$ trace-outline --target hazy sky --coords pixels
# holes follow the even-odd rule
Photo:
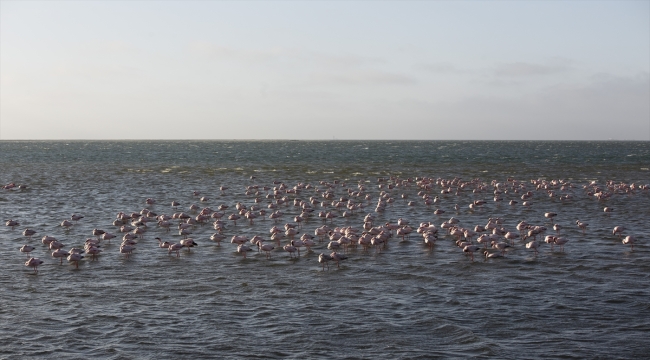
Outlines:
[[[650,140],[650,1],[617,1],[470,1],[362,2],[146,1],[0,1],[0,139],[343,139],[587,139]]]

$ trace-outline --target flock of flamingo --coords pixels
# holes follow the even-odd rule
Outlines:
[[[302,248],[309,252],[324,241],[330,253],[320,253],[318,259],[322,270],[330,269],[330,261],[340,267],[341,262],[347,259],[352,248],[362,247],[364,253],[372,248],[376,254],[381,253],[391,240],[408,241],[413,231],[420,235],[424,245],[432,250],[440,237],[454,241],[459,250],[473,262],[475,253],[480,252],[486,260],[505,257],[510,249],[522,245],[537,255],[540,247],[545,243],[554,251],[557,246],[561,252],[570,240],[562,236],[562,225],[555,222],[556,217],[563,218],[555,212],[546,212],[538,224],[521,221],[513,228],[507,228],[500,217],[488,217],[486,225],[462,226],[459,219],[452,217],[437,226],[430,221],[413,224],[402,217],[393,222],[378,223],[376,214],[364,212],[365,208],[373,203],[373,196],[366,181],[360,181],[354,188],[341,181],[320,181],[317,185],[299,183],[291,187],[280,181],[274,181],[272,186],[246,185],[243,193],[254,202],[249,207],[238,201],[232,213],[226,216],[229,205],[222,204],[216,209],[191,204],[188,212],[177,212],[170,215],[154,213],[150,208],[157,206],[153,198],[145,199],[146,207],[139,212],[118,212],[113,224],[123,236],[118,251],[128,258],[154,223],[162,234],[155,238],[157,246],[178,257],[184,247],[189,251],[198,244],[190,236],[196,227],[211,222],[215,232],[209,239],[219,245],[230,236],[225,234],[228,220],[234,224],[228,229],[237,229],[237,221],[248,221],[252,226],[255,221],[269,219],[274,222],[267,236],[259,234],[251,237],[233,234],[230,241],[244,258],[255,248],[269,259],[275,251],[287,252],[290,258],[300,257]],[[533,198],[544,196],[562,202],[572,202],[575,196],[584,195],[602,202],[615,195],[633,195],[648,192],[650,185],[609,181],[602,184],[593,181],[582,186],[581,192],[575,184],[565,180],[532,180],[524,182],[509,178],[503,182],[493,180],[489,183],[476,179],[467,182],[459,178],[448,179],[423,177],[411,178],[388,177],[377,179],[378,192],[374,212],[380,214],[400,198],[410,207],[425,206],[434,216],[441,217],[446,213],[439,206],[442,199],[470,191],[479,198],[490,193],[496,203],[504,202],[504,196],[510,196],[509,206],[521,205],[527,208],[533,206]],[[102,241],[107,242],[118,236],[108,231],[94,228],[91,238],[86,239],[82,247],[64,250],[64,244],[52,236],[44,235],[40,241],[62,265],[64,257],[78,269],[80,260],[88,257],[94,261],[102,252]],[[30,255],[37,247],[25,243],[19,250],[30,258],[24,263],[36,273],[43,260]],[[612,233],[633,250],[637,239],[622,226],[612,228]],[[346,219],[363,218],[363,226],[333,226],[334,219],[341,217]],[[281,209],[291,207],[300,213],[282,227],[277,225],[285,215]],[[318,218],[323,224],[314,229],[313,235],[305,232],[298,238],[300,231],[312,218]],[[69,229],[85,217],[74,213],[69,220],[63,220],[59,226]],[[176,227],[181,238],[178,242],[163,241],[160,237],[169,232]],[[488,202],[478,198],[468,204],[469,211],[478,211]],[[577,219],[574,223],[584,234],[590,225]],[[211,200],[195,190],[192,195],[201,203]],[[21,233],[30,240],[38,232],[28,228]],[[13,230],[21,224],[10,218],[5,225]],[[28,188],[11,183],[1,187],[7,190]],[[175,201],[170,206],[177,211],[180,204]],[[604,207],[604,213],[610,214],[615,209]],[[228,188],[221,185],[220,191],[223,196]],[[454,210],[459,214],[460,206],[456,203]],[[417,193],[416,200],[409,200],[410,196]],[[548,229],[546,225],[552,228],[553,234],[547,234]]]

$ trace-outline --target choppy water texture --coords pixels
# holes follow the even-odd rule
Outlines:
[[[619,194],[604,202],[587,196],[581,186],[592,180],[650,184],[650,144],[646,142],[478,142],[456,141],[421,142],[357,141],[317,142],[185,142],[0,142],[0,183],[28,184],[28,190],[0,191],[0,214],[3,222],[11,218],[22,223],[16,230],[0,227],[0,295],[0,353],[2,358],[212,358],[429,358],[433,357],[564,358],[635,358],[648,357],[650,325],[649,193]],[[382,254],[353,249],[339,270],[322,271],[316,258],[326,243],[316,246],[315,251],[292,261],[284,250],[274,252],[271,261],[254,251],[245,261],[226,240],[220,247],[210,241],[212,226],[196,227],[192,238],[200,245],[176,258],[156,246],[155,235],[174,242],[181,238],[176,232],[168,234],[152,225],[130,259],[118,254],[119,240],[107,245],[98,261],[82,261],[78,270],[69,264],[59,265],[40,242],[42,235],[56,236],[68,247],[80,247],[95,227],[118,233],[112,223],[117,212],[140,212],[149,196],[158,200],[150,209],[158,214],[175,212],[169,204],[175,199],[185,212],[192,203],[202,206],[253,204],[254,196],[244,196],[244,185],[270,185],[275,179],[292,186],[299,182],[344,181],[348,186],[336,188],[337,196],[364,180],[374,201],[351,219],[336,218],[334,225],[362,226],[362,216],[373,211],[378,194],[377,177],[412,176],[493,180],[567,179],[576,185],[574,201],[563,203],[536,190],[531,209],[506,204],[520,195],[504,194],[504,203],[495,205],[490,192],[441,195],[439,207],[448,213],[438,218],[418,200],[415,188],[394,190],[395,203],[377,216],[379,223],[405,218],[413,224],[432,220],[437,226],[454,215],[466,227],[486,224],[489,217],[501,216],[510,230],[521,220],[550,227],[542,213],[555,211],[569,241],[564,252],[552,251],[545,243],[536,257],[519,242],[505,259],[470,262],[448,237],[442,236],[431,252],[417,235],[405,242],[393,240]],[[225,235],[267,235],[273,222],[227,224]],[[37,246],[33,254],[45,261],[36,276],[24,263],[27,257],[17,250],[23,243]],[[610,232],[615,225],[625,226],[639,241],[633,252]],[[86,216],[67,233],[58,224],[75,212]],[[471,212],[467,205],[478,198],[489,201],[481,210]],[[312,217],[301,231],[312,233],[323,222]],[[404,192],[420,204],[410,208],[398,197]],[[584,236],[574,224],[577,218],[590,224]],[[27,240],[20,232],[28,227],[37,231],[34,240]],[[299,212],[288,206],[281,226]],[[191,191],[198,191],[212,199],[201,204]],[[306,200],[317,193],[305,191],[298,196]],[[616,209],[609,216],[603,212],[604,205]],[[221,196],[219,186],[231,188]]]

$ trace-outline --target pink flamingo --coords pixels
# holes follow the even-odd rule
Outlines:
[[[290,256],[290,258],[293,258],[293,253],[297,251],[297,248],[294,246],[290,244],[288,244],[283,247],[283,249],[288,252],[289,252]]]
[[[240,244],[237,248],[237,252],[243,254],[244,259],[246,259],[246,256],[247,252],[252,250],[249,246],[244,244]]]
[[[193,239],[189,238],[188,239],[184,239],[179,242],[183,245],[181,246],[188,248],[188,252],[190,252],[190,248],[198,245]]]
[[[270,252],[276,248],[271,244],[264,244],[263,241],[258,241],[260,242],[257,242],[258,249],[265,252],[266,254],[266,258],[270,260],[271,254]]]
[[[31,241],[32,236],[37,233],[35,232],[37,231],[32,230],[28,228],[23,231],[23,235],[28,237]]]
[[[133,245],[124,244],[120,246],[120,253],[121,253],[125,254],[126,258],[129,258],[129,255],[135,250],[135,246]]]
[[[35,248],[35,247],[28,245],[23,245],[20,249],[21,252],[25,253],[29,256],[30,256],[30,252],[34,250]]]
[[[536,240],[532,240],[534,241],[531,241],[526,244],[526,248],[529,249],[533,249],[536,256],[538,253],[538,247],[539,245],[537,241]]]
[[[71,253],[67,258],[68,261],[70,262],[74,262],[75,264],[75,268],[78,269],[78,264],[81,259],[85,257],[78,253]]]
[[[478,251],[480,249],[478,246],[474,245],[467,245],[463,248],[463,252],[471,254],[470,255],[472,263],[474,260],[474,252]]]
[[[613,235],[618,235],[619,239],[622,237],[622,232],[625,231],[625,228],[621,226],[615,226],[613,230]]]
[[[60,249],[56,249],[58,250],[53,251],[51,255],[55,258],[60,258],[60,266],[62,263],[62,259],[65,258],[70,255],[67,251]]]
[[[556,246],[557,245],[560,246],[562,252],[563,250],[564,252],[564,246],[569,240],[564,238],[558,237],[556,237],[554,242]]]
[[[8,227],[11,227],[11,230],[14,230],[15,227],[20,225],[19,222],[13,220],[9,220],[4,224]]]
[[[634,248],[634,243],[636,242],[636,238],[633,236],[626,236],[622,241],[622,243],[628,245],[628,244],[631,245],[631,249],[633,252]]]
[[[43,261],[37,258],[31,258],[25,262],[25,265],[33,268],[35,273],[38,273],[37,267],[42,264],[43,264]]]
[[[347,255],[339,254],[336,252],[332,252],[330,255],[331,259],[337,263],[337,268],[341,269],[339,265],[341,260],[342,261],[348,259],[348,257]]]
[[[180,249],[184,248],[183,247],[183,245],[179,243],[177,243],[169,245],[168,250],[168,255],[172,253],[171,252],[175,251],[176,253],[176,257],[179,257],[180,255]]]

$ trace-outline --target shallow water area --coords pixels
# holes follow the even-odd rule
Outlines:
[[[27,189],[0,190],[0,220],[19,220],[20,227],[0,227],[0,291],[4,303],[0,310],[0,357],[9,359],[40,358],[214,358],[429,358],[433,357],[564,358],[645,358],[650,348],[650,278],[649,215],[650,191],[638,190],[631,194],[618,193],[600,202],[581,188],[593,181],[604,186],[605,181],[650,184],[650,142],[325,141],[4,141],[0,143],[0,184],[27,184]],[[452,216],[467,228],[486,224],[490,217],[501,217],[505,228],[512,229],[522,220],[554,230],[544,213],[553,211],[568,241],[563,252],[542,243],[537,256],[518,239],[504,258],[471,261],[443,230],[431,250],[414,231],[406,241],[393,237],[384,251],[350,249],[348,259],[322,272],[317,254],[328,252],[326,240],[294,260],[280,247],[270,257],[252,250],[244,260],[229,239],[235,235],[268,237],[271,226],[281,227],[300,213],[293,200],[321,196],[312,189],[286,195],[292,200],[279,208],[285,214],[277,224],[268,218],[266,191],[246,196],[246,185],[277,187],[281,181],[290,188],[300,182],[326,189],[318,181],[339,182],[333,189],[337,199],[363,183],[373,200],[354,199],[366,206],[350,218],[336,217],[330,226],[351,226],[362,229],[364,216],[372,212],[378,225],[407,218],[415,229],[420,222],[431,221],[438,227]],[[158,214],[189,213],[190,204],[216,209],[221,204],[229,205],[224,217],[226,238],[219,246],[208,238],[215,232],[210,223],[191,229],[197,247],[181,250],[179,258],[158,247],[155,236],[174,243],[181,239],[174,220],[170,233],[151,222],[129,259],[118,251],[122,235],[112,223],[118,212],[140,212],[144,207]],[[523,207],[520,193],[502,194],[503,202],[494,203],[492,191],[442,194],[437,186],[430,193],[441,201],[428,209],[413,186],[387,190],[395,200],[382,212],[374,212],[380,190],[376,179],[424,177],[505,182],[510,176],[529,185],[533,206]],[[95,227],[119,236],[102,246],[103,252],[95,262],[86,257],[77,269],[64,259],[61,266],[40,241],[45,234],[56,237],[68,248],[82,246]],[[561,201],[531,187],[530,179],[563,179],[574,184],[572,201]],[[258,196],[268,219],[227,221],[238,201],[250,208]],[[36,247],[32,254],[44,261],[36,274],[24,264],[28,257],[17,250],[25,243]],[[623,226],[638,239],[633,251],[611,232],[614,226]],[[300,235],[325,224],[316,214],[334,208],[315,206],[315,214],[303,223]],[[74,213],[85,216],[67,231],[59,225]],[[488,203],[471,211],[467,205],[480,198]],[[576,219],[590,223],[584,235],[575,223]],[[26,227],[37,231],[31,241],[21,234]],[[146,206],[146,198],[156,198],[156,205]],[[444,215],[433,215],[435,209],[445,209]],[[172,200],[181,203],[176,210],[170,206]],[[605,214],[605,206],[615,209]]]

